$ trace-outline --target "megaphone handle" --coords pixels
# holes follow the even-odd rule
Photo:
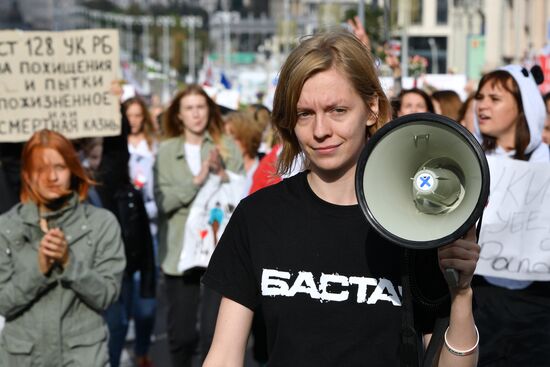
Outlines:
[[[455,269],[451,268],[447,268],[444,273],[444,277],[446,281],[450,287],[454,288],[458,286],[459,276],[458,271]],[[482,214],[479,219],[477,224],[476,233],[476,239],[479,239],[479,234],[480,234],[483,211]]]
[[[447,268],[444,273],[444,277],[446,281],[450,287],[454,288],[458,286],[459,276],[458,271],[455,269],[451,268]],[[478,239],[480,234],[483,211],[482,214],[479,219],[477,224],[476,233],[476,239]]]
[[[458,286],[459,276],[458,271],[455,269],[451,268],[447,268],[444,273],[444,277],[446,281],[450,287],[454,288]]]

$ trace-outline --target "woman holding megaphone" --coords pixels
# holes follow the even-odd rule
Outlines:
[[[355,173],[359,156],[369,137],[390,118],[390,105],[380,85],[370,53],[355,36],[340,29],[308,37],[293,50],[282,67],[273,105],[273,121],[282,140],[283,147],[278,164],[279,173],[283,174],[291,170],[295,156],[305,155],[306,170],[243,199],[234,213],[215,251],[203,280],[206,285],[222,294],[215,336],[204,366],[242,366],[254,309],[261,304],[267,326],[269,357],[268,366],[385,366],[418,365],[419,361],[405,360],[401,340],[402,300],[400,256],[403,250],[383,239],[369,227],[360,209],[355,192]],[[475,234],[472,230],[463,238],[432,252],[435,260],[423,269],[424,275],[435,283],[443,278],[440,268],[454,268],[459,272],[458,286],[450,289],[451,305],[442,313],[450,316],[450,323],[432,366],[476,366],[478,338],[472,314],[472,290],[470,285],[480,248],[475,242]],[[435,325],[435,312],[415,307],[413,337],[428,343]],[[413,357],[417,358],[417,350],[413,350]]]
[[[504,277],[484,276],[474,277],[474,288],[478,305],[475,315],[481,337],[480,366],[548,366],[550,359],[550,282],[517,280]],[[529,71],[518,65],[508,65],[485,75],[481,80],[475,96],[475,119],[476,130],[481,132],[482,145],[488,156],[532,162],[550,162],[550,154],[548,146],[542,142],[542,133],[546,116],[545,104],[536,84],[543,80],[542,72],[538,66]],[[504,246],[516,247],[521,244],[508,241]]]

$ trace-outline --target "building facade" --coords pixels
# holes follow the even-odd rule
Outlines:
[[[337,1],[317,0],[110,0],[123,10],[134,4],[143,9],[158,6],[190,5],[204,9],[208,15],[209,44],[203,44],[201,50],[227,55],[236,52],[265,52],[286,54],[296,43],[299,38],[316,30],[342,23],[346,10],[359,8],[360,3],[365,7],[377,6],[384,9],[384,26],[389,30],[389,37],[401,41],[402,54],[422,56],[429,60],[428,73],[463,73],[474,79],[484,72],[506,63],[528,63],[547,46],[550,35],[550,0],[341,0]],[[23,24],[27,24],[34,29],[56,30],[77,28],[81,20],[75,13],[79,0],[5,0],[0,2],[0,17],[9,13],[15,1]],[[121,26],[121,32],[125,31],[125,27]]]
[[[418,54],[427,58],[430,62],[428,73],[463,73],[474,79],[484,72],[507,63],[526,63],[544,48],[548,41],[548,32],[550,17],[550,2],[543,0],[524,0],[520,1],[500,0],[389,0],[391,5],[392,37],[407,41],[409,55]]]
[[[77,28],[81,21],[77,14],[77,0],[42,0],[38,1],[32,0],[18,0],[17,3],[19,10],[24,22],[28,24],[35,30],[60,30]]]

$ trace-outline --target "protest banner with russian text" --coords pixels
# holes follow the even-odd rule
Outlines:
[[[45,128],[57,131],[70,138],[119,135],[120,131],[120,108],[116,96],[111,93],[111,83],[119,78],[119,64],[118,31],[103,29],[54,32],[0,31],[0,142],[15,142],[27,140],[34,132]]]

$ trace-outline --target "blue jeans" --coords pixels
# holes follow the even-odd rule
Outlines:
[[[124,347],[130,318],[134,318],[136,336],[134,346],[134,351],[136,356],[143,356],[147,355],[151,342],[151,335],[154,327],[156,308],[156,298],[141,298],[139,295],[139,271],[132,276],[125,275],[122,282],[121,292],[118,300],[107,309],[105,313],[105,317],[110,335],[108,344],[109,348],[109,356],[111,367],[119,367],[121,354]]]

